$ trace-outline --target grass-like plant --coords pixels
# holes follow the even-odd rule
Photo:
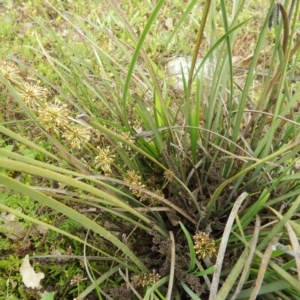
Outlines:
[[[67,255],[68,260],[83,256],[82,277],[76,277],[79,265],[72,264],[72,281],[66,289],[56,291],[57,300],[70,295],[83,300],[91,294],[101,299],[205,299],[255,299],[261,295],[267,299],[300,299],[299,230],[299,129],[298,76],[300,43],[296,30],[299,26],[299,0],[284,5],[271,1],[260,21],[246,71],[236,64],[246,60],[234,55],[238,47],[250,54],[249,46],[243,46],[239,39],[257,20],[244,12],[251,10],[250,1],[234,1],[230,7],[222,1],[192,1],[185,6],[165,0],[158,1],[146,10],[135,11],[131,1],[121,4],[112,0],[97,7],[103,11],[84,17],[71,12],[60,0],[54,5],[48,1],[42,17],[35,17],[37,47],[33,50],[55,74],[53,82],[15,55],[0,64],[1,99],[9,104],[10,112],[7,116],[2,112],[0,160],[0,182],[8,193],[29,197],[43,212],[32,216],[0,201],[0,209],[57,233],[60,237],[73,244],[73,252]],[[170,78],[166,69],[168,57],[192,55],[188,77],[181,67],[183,91],[174,91],[174,78]],[[37,247],[29,254],[37,259],[33,252],[46,255],[52,250],[49,245],[41,251]],[[53,284],[53,277],[45,271],[44,288]],[[60,29],[50,25],[54,16],[60,19]],[[195,26],[192,21],[200,11],[201,16]],[[172,8],[178,20],[172,19]],[[42,240],[47,244],[47,236]]]

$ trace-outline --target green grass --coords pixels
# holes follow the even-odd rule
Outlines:
[[[0,210],[14,215],[27,232],[26,236],[10,240],[3,231],[0,235],[3,254],[1,260],[0,297],[12,299],[41,299],[41,292],[51,299],[199,299],[248,299],[300,299],[299,279],[300,267],[295,257],[275,248],[284,245],[298,253],[299,221],[299,112],[299,39],[296,32],[300,22],[299,10],[300,2],[296,0],[291,20],[287,20],[290,4],[280,7],[280,21],[269,31],[268,26],[274,1],[266,4],[250,1],[234,1],[231,6],[215,1],[189,2],[160,0],[156,3],[147,2],[123,1],[121,5],[114,1],[103,4],[76,2],[7,2],[0,11],[7,21],[0,32],[3,43],[1,50],[0,77],[1,122],[0,129]],[[170,58],[191,55],[192,65],[182,91],[176,91],[166,67]],[[19,267],[27,253],[35,270],[45,274],[40,291],[27,289],[22,282]],[[209,78],[198,76],[207,63],[213,64]],[[43,233],[32,234],[34,227],[46,229]],[[240,65],[249,67],[243,73],[235,68]],[[201,65],[196,64],[199,54],[203,59]],[[18,15],[22,20],[23,27],[17,21]]]

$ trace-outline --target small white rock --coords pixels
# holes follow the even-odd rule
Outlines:
[[[183,91],[184,89],[184,81],[185,81],[186,86],[188,82],[189,71],[191,64],[192,60],[192,56],[177,56],[169,61],[167,64],[167,68],[168,76],[170,76],[171,80],[171,84],[175,91]],[[198,73],[198,77],[200,78],[204,78],[209,79],[209,76],[211,76],[214,69],[214,66],[208,62],[205,62],[204,66],[202,68]],[[202,62],[202,58],[198,58],[196,62],[195,68],[195,72],[199,67],[201,62]],[[182,75],[185,77],[183,81]]]

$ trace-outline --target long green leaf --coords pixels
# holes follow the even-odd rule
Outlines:
[[[39,220],[26,215],[17,210],[11,208],[1,203],[0,202],[0,207],[1,209],[14,215],[29,221],[33,223],[44,227],[54,231],[69,238],[87,246],[99,252],[106,257],[110,257],[113,262],[113,260],[127,267],[132,268],[120,260],[116,257],[109,254],[97,248],[91,244],[85,241],[70,233],[53,226],[47,223],[43,222]],[[134,268],[131,269],[134,270]]]
[[[7,169],[16,171],[25,172],[39,176],[47,178],[61,182],[66,184],[86,191],[106,200],[110,203],[124,209],[128,212],[134,215],[140,219],[147,223],[151,221],[142,214],[138,212],[125,203],[124,201],[120,200],[113,196],[99,189],[87,184],[72,178],[56,173],[55,172],[19,162],[8,160],[4,158],[0,158],[0,166]]]
[[[146,273],[147,269],[141,261],[133,253],[129,248],[112,234],[104,228],[80,213],[65,205],[31,188],[5,175],[0,173],[0,182],[8,188],[16,192],[26,195],[42,204],[51,208],[56,211],[65,215],[71,219],[78,222],[84,227],[98,234],[112,243],[118,248],[127,256],[132,260],[132,262],[142,271]],[[32,170],[36,167],[31,167]]]
[[[204,219],[203,223],[206,224],[211,214],[212,209],[215,204],[217,198],[225,187],[226,186],[233,181],[238,178],[259,166],[264,164],[281,155],[291,150],[295,150],[299,147],[300,143],[300,141],[296,142],[281,148],[277,151],[264,158],[238,173],[221,184],[215,191],[206,209],[206,215]]]
[[[270,242],[274,237],[277,234],[281,231],[287,221],[288,221],[294,216],[297,211],[300,204],[300,196],[297,197],[297,198],[292,204],[290,208],[285,214],[283,218],[277,223],[269,233],[258,246],[257,249],[260,250],[264,249]],[[271,210],[273,210],[272,207]]]
[[[180,221],[179,223],[180,225],[182,230],[184,233],[187,240],[190,254],[190,265],[188,271],[187,271],[188,273],[193,271],[195,267],[196,256],[194,246],[194,244],[191,237],[189,233],[185,227]]]

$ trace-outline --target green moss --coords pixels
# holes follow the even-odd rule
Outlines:
[[[28,196],[18,195],[10,195],[1,193],[0,196],[0,203],[10,207],[11,208],[19,211],[26,214],[27,215],[34,218],[37,217],[35,212],[37,206],[36,202],[32,201]],[[16,216],[16,220],[21,220],[24,225],[27,226],[31,225],[31,222],[28,221],[23,219]]]

